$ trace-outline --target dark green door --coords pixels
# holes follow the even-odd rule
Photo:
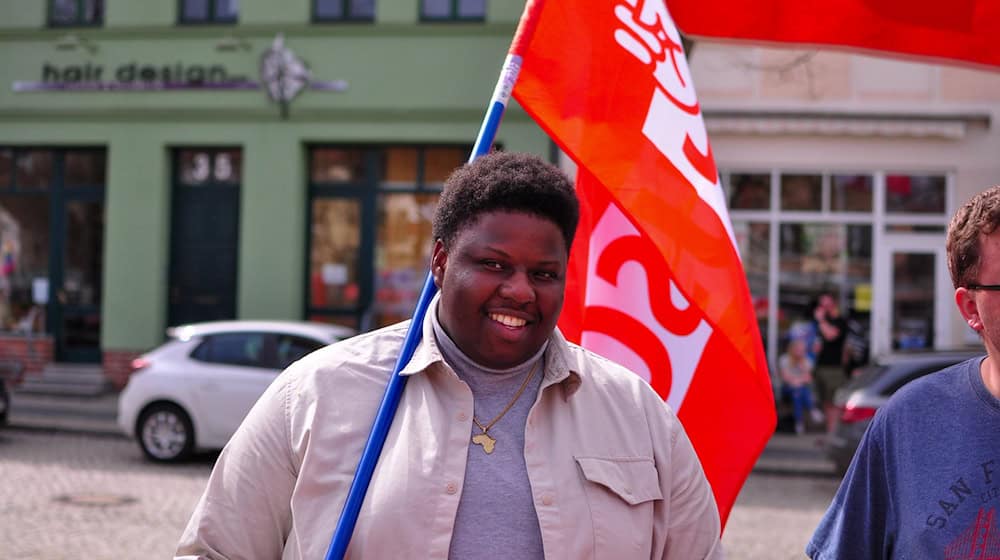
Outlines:
[[[105,224],[104,191],[106,164],[106,152],[102,149],[55,150],[53,161],[53,184],[51,201],[52,229],[52,254],[60,257],[51,260],[49,281],[52,286],[49,309],[49,318],[54,338],[56,359],[65,362],[99,362],[101,358],[100,332],[101,328],[101,305],[103,281],[103,253]]]
[[[239,219],[239,181],[240,151],[231,149],[180,149],[175,151],[174,180],[172,197],[171,240],[168,291],[168,324],[172,326],[203,321],[233,319],[236,313],[236,290]]]

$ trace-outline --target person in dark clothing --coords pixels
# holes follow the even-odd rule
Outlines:
[[[833,423],[835,419],[833,400],[836,390],[844,384],[847,378],[844,373],[844,343],[847,333],[847,325],[845,319],[841,316],[839,307],[833,294],[825,293],[819,296],[814,311],[814,321],[821,345],[817,354],[814,380],[818,399],[822,404],[828,432],[832,431]]]

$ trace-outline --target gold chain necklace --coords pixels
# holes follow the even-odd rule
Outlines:
[[[500,420],[514,405],[525,390],[533,375],[541,359],[538,359],[533,366],[512,399],[500,413],[500,414],[487,424],[485,426],[476,419],[474,414],[472,419],[475,424],[483,433],[472,436],[472,443],[482,446],[485,453],[490,455],[493,451],[497,440],[488,434],[488,430]]]

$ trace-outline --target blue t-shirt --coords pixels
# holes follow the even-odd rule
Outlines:
[[[975,358],[912,382],[901,389],[874,418],[831,505],[806,548],[806,553],[815,560],[896,558],[901,559],[945,559],[1000,558],[1000,446],[1000,401],[986,390],[979,371],[982,358]]]

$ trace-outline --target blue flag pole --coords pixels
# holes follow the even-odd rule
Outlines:
[[[329,560],[342,560],[345,555],[373,473],[405,387],[406,377],[399,374],[410,360],[422,337],[422,327],[430,303],[437,291],[432,274],[429,270],[417,303],[400,352],[378,410],[325,558]],[[472,161],[489,152],[491,148],[521,67],[521,53],[529,41],[542,5],[542,0],[527,0],[523,14],[502,69],[487,111],[468,161]]]

